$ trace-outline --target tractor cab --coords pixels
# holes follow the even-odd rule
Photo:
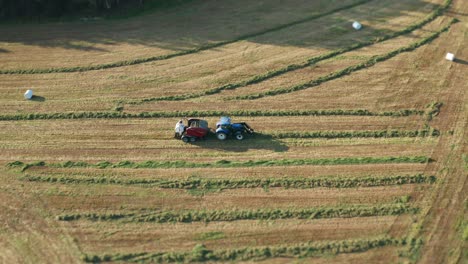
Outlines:
[[[184,142],[193,142],[197,140],[198,139],[204,139],[208,133],[209,132],[208,123],[206,120],[200,119],[189,119],[188,122],[187,126],[181,138]]]
[[[221,117],[220,121],[216,124],[216,135],[219,140],[224,140],[229,136],[233,136],[238,140],[243,140],[245,136],[245,134],[252,134],[255,132],[254,131],[247,123],[243,122],[235,123],[231,123],[231,118],[229,117]]]

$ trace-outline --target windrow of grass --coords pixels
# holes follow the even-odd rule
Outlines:
[[[165,189],[182,189],[191,190],[195,189],[204,190],[217,190],[247,188],[297,188],[302,189],[326,187],[327,188],[348,188],[365,187],[388,186],[411,184],[431,184],[436,182],[436,176],[427,176],[422,174],[412,175],[382,176],[375,176],[348,178],[332,176],[320,178],[304,178],[294,177],[272,178],[267,177],[259,179],[246,178],[238,179],[215,179],[192,177],[185,179],[176,180],[166,179],[149,179],[104,177],[76,177],[63,175],[58,176],[31,175],[27,174],[20,177],[20,180],[32,182],[41,182],[67,184],[104,184],[127,185],[135,185],[147,187],[155,187]]]
[[[57,113],[33,113],[9,115],[0,115],[0,121],[31,120],[73,119],[115,119],[138,118],[173,118],[196,117],[207,117],[230,116],[244,117],[271,116],[381,116],[404,117],[415,115],[422,115],[426,112],[423,110],[409,109],[405,109],[394,111],[375,112],[363,109],[352,109],[348,110],[340,109],[335,109],[331,110],[279,110],[275,111],[247,110],[225,111],[185,111],[163,112],[145,112],[137,113],[115,112],[79,112]]]
[[[359,0],[354,3],[344,6],[336,8],[327,12],[322,13],[309,16],[302,19],[256,32],[240,36],[231,40],[217,42],[212,44],[205,45],[197,48],[191,49],[169,54],[136,59],[96,65],[69,67],[56,68],[40,69],[22,69],[0,70],[0,74],[40,74],[55,73],[76,72],[80,72],[113,68],[121,67],[145,63],[155,61],[165,60],[185,55],[197,53],[202,51],[220,47],[229,44],[250,38],[252,38],[283,29],[299,24],[320,18],[337,12],[352,8],[372,1],[374,0]]]
[[[340,165],[363,164],[401,163],[426,163],[431,161],[429,157],[423,156],[400,156],[398,157],[355,157],[333,158],[303,159],[288,159],[266,160],[233,161],[225,160],[220,160],[213,162],[190,162],[182,160],[176,161],[145,161],[141,162],[127,161],[122,161],[115,163],[104,161],[96,163],[91,163],[80,161],[70,161],[59,163],[47,163],[43,161],[35,162],[26,164],[20,161],[11,162],[6,165],[9,167],[19,167],[23,171],[35,166],[44,167],[68,168],[79,167],[89,167],[105,169],[106,168],[127,168],[138,169],[143,168],[147,169],[156,168],[224,168],[247,167],[283,166],[319,165]]]
[[[78,213],[64,214],[57,216],[57,220],[64,221],[89,220],[90,221],[113,221],[120,220],[126,222],[184,223],[201,222],[235,221],[242,220],[267,220],[290,219],[312,219],[335,218],[347,218],[377,216],[385,216],[407,214],[418,214],[419,208],[410,206],[400,202],[399,203],[368,206],[358,205],[349,205],[345,207],[323,207],[300,209],[267,209],[245,210],[230,209],[220,210],[201,210],[170,211],[129,213],[106,213],[102,214],[96,213]]]
[[[280,139],[285,138],[329,138],[327,139],[336,138],[382,138],[405,137],[428,137],[432,136],[435,137],[440,135],[440,131],[436,129],[430,128],[422,130],[388,130],[366,131],[322,131],[300,132],[286,132],[271,134],[271,137]]]
[[[430,121],[436,116],[440,113],[440,110],[443,105],[443,103],[441,102],[433,102],[427,105],[427,107],[426,114],[425,112],[426,117],[426,121]]]
[[[191,251],[185,252],[145,252],[125,254],[83,255],[82,260],[89,263],[110,262],[123,261],[128,262],[151,263],[183,263],[213,261],[220,261],[227,262],[238,261],[261,260],[272,258],[298,258],[328,256],[346,253],[364,252],[368,250],[388,246],[403,246],[413,243],[405,238],[375,237],[371,238],[335,241],[311,242],[292,245],[282,245],[258,247],[248,247],[236,249],[214,250],[210,250],[202,244],[196,245]]]
[[[355,65],[346,68],[315,79],[311,81],[289,87],[275,89],[260,93],[236,96],[225,99],[228,100],[252,100],[270,96],[274,96],[298,91],[318,86],[326,82],[337,79],[363,69],[365,69],[373,66],[380,62],[385,61],[405,52],[410,52],[424,45],[429,43],[440,36],[444,32],[448,30],[454,23],[459,21],[454,17],[449,23],[449,24],[441,29],[425,38],[424,38],[405,47],[402,47],[385,54],[374,56],[365,62]]]
[[[310,66],[324,60],[330,59],[345,53],[379,43],[411,32],[420,28],[439,17],[451,4],[453,0],[446,0],[443,5],[437,8],[422,20],[405,28],[405,29],[398,31],[367,41],[357,43],[347,47],[336,50],[320,55],[309,58],[304,62],[298,64],[294,64],[262,74],[254,76],[246,80],[235,83],[231,83],[197,93],[188,93],[181,95],[177,95],[157,97],[147,98],[123,102],[121,103],[136,104],[141,104],[146,102],[159,101],[177,101],[191,99],[216,94],[226,90],[232,90],[250,85],[259,83],[266,80],[283,74]]]

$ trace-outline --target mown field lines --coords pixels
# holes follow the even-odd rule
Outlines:
[[[141,103],[153,101],[170,100],[182,100],[215,94],[227,90],[227,91],[240,88],[240,87],[249,86],[249,91],[255,88],[250,86],[259,83],[262,85],[269,87],[282,85],[277,81],[273,80],[270,82],[263,83],[264,81],[277,76],[294,71],[311,66],[321,61],[333,58],[345,53],[368,46],[395,38],[418,29],[435,19],[440,15],[442,11],[450,5],[451,1],[446,1],[443,6],[441,6],[424,19],[404,29],[385,35],[351,45],[348,47],[339,49],[328,53],[315,56],[299,64],[292,64],[280,69],[274,70],[267,73],[252,77],[253,78],[237,83],[232,83],[198,93],[191,93],[180,95],[148,98],[132,101],[129,103]],[[343,63],[353,64],[353,60],[348,59],[344,61],[340,60],[339,65],[343,67]],[[358,61],[367,58],[358,55],[360,54],[349,57],[352,58],[356,58]],[[284,77],[287,81],[296,80],[298,76],[292,78]],[[389,42],[388,46],[392,46],[393,44]],[[278,80],[282,78],[274,78]]]
[[[392,137],[392,131],[396,131],[393,137],[417,136],[421,137],[434,135],[438,131],[423,125],[424,117],[420,115],[414,115],[398,117],[399,112],[375,113],[361,110],[362,116],[357,110],[354,116],[352,111],[335,112],[331,111],[303,111],[293,111],[289,114],[285,111],[284,116],[287,116],[288,122],[281,122],[280,118],[284,113],[279,112],[275,113],[256,113],[267,115],[255,117],[255,113],[250,116],[230,116],[235,120],[247,122],[257,131],[260,138],[274,135],[280,137],[279,133],[293,133],[288,136],[293,137],[296,132],[298,136],[308,132],[312,133],[317,132],[329,133],[350,132],[349,137],[359,137],[357,133],[362,133],[362,137],[369,136],[375,130],[375,137]],[[66,120],[48,120],[42,119],[22,120],[15,122],[0,122],[0,131],[2,138],[6,140],[13,137],[11,132],[15,130],[16,135],[20,136],[24,139],[33,138],[40,134],[42,138],[51,136],[69,139],[84,139],[91,138],[122,139],[130,136],[134,139],[173,139],[173,125],[181,118],[202,116],[209,113],[194,113],[196,115],[180,115],[180,117],[164,118],[153,117],[143,118],[104,118],[98,122],[91,119],[73,118]],[[215,117],[204,117],[212,128],[223,114],[219,112]],[[371,116],[380,114],[393,116]],[[278,114],[278,116],[267,116],[271,114]],[[52,132],[49,128],[57,128]],[[404,110],[400,114],[405,115]],[[412,135],[410,131],[416,131]],[[328,113],[333,115],[323,115]]]
[[[217,41],[216,42],[205,40],[205,42],[213,42],[190,49],[186,49],[178,52],[172,52],[170,53],[166,50],[164,55],[146,57],[131,60],[119,61],[111,63],[101,64],[86,66],[64,67],[58,68],[28,69],[19,69],[1,70],[0,74],[39,74],[59,72],[76,72],[97,70],[127,66],[156,61],[169,59],[180,56],[196,53],[202,51],[216,48],[243,40],[259,36],[291,27],[296,25],[314,20],[344,10],[350,9],[370,2],[374,0],[348,0],[340,3],[341,5],[337,7],[336,3],[328,5],[328,10],[319,13],[313,12],[313,15],[307,14],[302,18],[282,24],[273,26],[272,27],[241,35],[231,40]],[[324,6],[328,3],[324,1],[317,4],[324,10]],[[123,33],[129,33],[124,30]],[[252,30],[250,27],[249,31]]]
[[[411,44],[391,51],[385,54],[372,56],[371,58],[359,64],[353,65],[343,69],[334,72],[311,81],[290,87],[283,88],[279,88],[263,92],[252,94],[237,96],[230,98],[235,100],[256,99],[268,96],[273,96],[281,94],[293,92],[317,86],[325,82],[330,81],[363,69],[374,66],[376,64],[394,57],[401,53],[406,52],[410,52],[426,44],[435,39],[442,33],[448,30],[452,24],[458,22],[454,18],[448,25],[428,36],[423,38],[420,40]]]
[[[389,232],[391,236],[401,236],[405,234],[404,230],[409,227],[411,215],[400,215],[401,221],[395,224],[396,216],[350,218],[338,218],[305,220],[289,219],[264,221],[246,220],[231,222],[220,222],[200,223],[194,222],[188,225],[181,223],[172,224],[140,223],[134,223],[87,221],[72,221],[63,223],[78,241],[84,252],[101,254],[105,252],[124,252],[190,250],[197,244],[202,243],[212,249],[218,249],[247,246],[264,246],[282,244],[295,244],[313,240],[314,242],[345,239],[352,237],[356,239],[365,238],[366,234],[370,236],[377,236],[388,232],[392,225],[400,227],[398,232]],[[126,243],[118,239],[121,235],[128,239]],[[337,228],[341,232],[333,232]],[[155,239],[147,239],[151,236]]]
[[[147,169],[115,168],[104,169],[96,168],[81,168],[77,167],[73,168],[32,167],[28,168],[26,173],[32,175],[58,177],[64,176],[71,177],[114,177],[120,179],[127,179],[130,177],[135,180],[142,179],[176,180],[183,181],[191,178],[214,179],[262,179],[266,177],[271,179],[294,178],[346,178],[398,176],[409,175],[417,175],[424,171],[426,164],[418,163],[400,163],[390,164],[385,164],[338,165],[312,166],[296,166],[288,167],[287,171],[279,170],[275,167],[255,167],[233,168],[201,168],[153,169],[155,168]]]
[[[115,213],[123,214],[128,213],[170,211],[201,210],[222,210],[226,209],[253,210],[262,208],[270,210],[277,209],[300,209],[314,207],[335,207],[353,205],[372,206],[382,204],[411,202],[416,204],[420,202],[424,191],[433,187],[431,183],[420,183],[367,187],[342,188],[322,187],[303,189],[278,187],[266,188],[208,189],[183,189],[148,187],[137,185],[94,184],[68,184],[44,182],[32,182],[21,180],[17,181],[39,196],[48,206],[48,210],[53,215],[58,215],[64,213],[96,213],[100,214]]]
[[[452,0],[426,0],[378,1],[354,0],[301,3],[291,0],[309,11],[291,12],[292,18],[280,17],[263,24],[264,14],[258,14],[259,25],[239,31],[225,23],[226,31],[217,35],[202,27],[194,31],[206,34],[191,40],[181,33],[176,52],[156,39],[171,27],[155,29],[152,48],[132,53],[133,48],[149,43],[130,43],[118,60],[114,53],[92,58],[98,51],[71,51],[62,61],[39,61],[33,55],[31,64],[8,61],[1,68],[30,70],[40,74],[0,74],[0,89],[7,96],[0,98],[0,163],[5,173],[3,189],[27,203],[32,201],[45,225],[36,230],[29,217],[20,218],[33,232],[58,233],[77,248],[73,253],[88,262],[241,262],[288,263],[292,261],[376,263],[383,260],[394,263],[417,260],[417,251],[427,240],[417,233],[431,230],[425,219],[433,211],[436,215],[441,205],[430,208],[431,200],[450,178],[440,146],[452,144],[461,131],[451,124],[454,98],[463,99],[462,93],[448,97],[442,95],[456,90],[452,84],[459,81],[447,73],[460,72],[460,64],[444,61],[444,43],[464,26],[444,14]],[[248,123],[259,133],[242,141],[209,139],[188,144],[173,138],[173,126],[180,118],[199,117],[206,119],[212,127],[224,114]],[[38,101],[23,101],[17,87],[31,87],[36,81]],[[350,30],[350,22],[358,18],[365,26],[361,31]],[[86,53],[90,57],[76,63],[66,60]],[[200,17],[192,26],[206,24],[208,17]],[[155,17],[137,18],[154,26]],[[20,230],[13,217],[5,223]],[[51,53],[63,54],[60,47],[50,47]],[[226,0],[226,6],[247,4]],[[111,52],[121,50],[123,43],[110,48]],[[184,56],[160,57],[174,52]],[[17,44],[18,51],[32,44]],[[208,0],[203,3],[204,8],[215,3]],[[148,31],[142,27],[133,37]],[[310,14],[311,6],[323,5]],[[251,2],[244,10],[260,4]],[[11,52],[0,56],[11,59]],[[129,29],[137,25],[129,21]]]
[[[99,140],[72,140],[65,145],[62,140],[43,141],[29,144],[25,143],[15,143],[3,148],[8,153],[8,157],[3,157],[2,161],[20,160],[26,163],[32,163],[43,160],[49,163],[66,164],[60,161],[71,161],[66,165],[58,166],[102,166],[150,168],[208,168],[286,166],[315,165],[357,164],[422,163],[427,161],[433,147],[437,140],[425,140],[415,139],[411,141],[397,139],[393,142],[386,139],[365,141],[364,139],[350,144],[340,144],[340,140],[321,139],[317,141],[295,141],[289,146],[278,140],[257,140],[251,139],[245,141],[247,145],[238,145],[238,141],[231,141],[221,145],[217,142],[201,142],[191,145],[187,145],[180,141],[171,141],[168,145],[163,145],[168,140],[140,140],[136,141],[120,140],[105,141]],[[387,149],[384,153],[379,152],[383,146]],[[110,161],[109,165],[104,161]],[[135,151],[136,146],[139,150]]]
[[[431,145],[435,144],[440,131],[423,125],[424,120],[423,111],[409,110],[375,113],[364,111],[343,111],[318,111],[290,112],[293,116],[289,116],[287,123],[278,123],[278,117],[237,117],[250,123],[254,128],[261,127],[260,133],[248,138],[242,146],[233,140],[220,142],[214,138],[192,144],[186,144],[179,140],[173,139],[173,122],[178,119],[166,118],[153,118],[143,119],[139,118],[107,119],[97,123],[93,119],[75,120],[28,120],[0,123],[3,142],[2,149],[8,150],[10,160],[28,160],[32,161],[40,159],[50,161],[61,155],[61,160],[79,161],[82,153],[87,153],[88,161],[123,161],[131,153],[133,161],[144,161],[151,157],[159,157],[155,162],[163,162],[176,159],[185,162],[194,158],[201,162],[216,163],[222,158],[229,162],[256,160],[256,155],[266,155],[272,160],[280,158],[285,159],[324,158],[378,156],[376,143],[388,145],[387,155],[397,155],[419,156],[430,152]],[[260,115],[268,115],[272,114],[287,115],[287,112],[255,112]],[[355,139],[349,147],[344,141],[335,141],[341,139]],[[215,123],[218,118],[208,118],[209,123]],[[177,162],[171,165],[167,164],[162,167],[177,167]],[[319,116],[302,116],[304,114],[319,114]],[[406,149],[406,144],[410,144],[413,149]],[[331,114],[334,116],[320,116],[322,114]],[[54,149],[53,153],[45,150]],[[76,149],[83,151],[77,154]],[[138,145],[139,151],[134,151]]]
[[[413,207],[401,204],[384,204],[375,206],[349,205],[345,207],[327,207],[294,209],[268,209],[246,210],[232,210],[228,209],[222,210],[207,210],[199,211],[187,210],[178,212],[176,211],[147,212],[133,213],[108,213],[104,214],[96,213],[74,214],[64,214],[57,216],[57,220],[64,221],[88,220],[93,221],[108,221],[141,222],[170,223],[179,222],[183,223],[200,222],[213,222],[226,221],[249,220],[266,220],[291,219],[305,219],[344,218],[378,216],[409,214],[413,214],[418,212],[418,208]]]
[[[122,260],[132,262],[183,262],[216,261],[258,260],[275,257],[301,258],[315,256],[334,255],[344,253],[362,252],[374,248],[386,246],[405,245],[411,241],[407,242],[404,238],[397,239],[385,237],[373,238],[360,240],[334,241],[312,244],[312,243],[288,246],[274,246],[255,248],[242,248],[238,249],[214,251],[208,249],[202,245],[197,245],[191,252],[166,252],[148,253],[144,252],[138,253],[110,255],[100,255],[83,256],[83,260],[87,262],[100,262],[117,261]]]
[[[213,111],[172,111],[150,112],[142,112],[138,113],[130,112],[121,112],[117,111],[111,112],[67,112],[37,113],[15,114],[6,114],[0,116],[0,121],[31,120],[69,119],[105,119],[140,118],[184,118],[192,116],[199,117],[216,117],[224,115],[245,117],[261,116],[267,117],[268,116],[391,116],[396,117],[416,115],[422,115],[426,112],[424,110],[408,109],[402,109],[395,111],[371,111],[364,109],[330,109],[328,110],[269,110],[243,110],[221,111],[217,110]]]
[[[187,93],[187,91],[204,90],[208,87],[222,86],[235,80],[244,80],[253,73],[264,74],[266,69],[275,69],[303,61],[305,57],[310,57],[307,53],[313,55],[322,54],[323,48],[316,52],[309,51],[298,55],[293,59],[291,47],[287,45],[286,50],[277,51],[277,55],[283,57],[273,62],[258,62],[255,67],[245,67],[253,64],[248,61],[242,61],[232,69],[227,69],[230,73],[220,70],[220,65],[223,67],[233,61],[239,61],[235,58],[229,59],[208,68],[205,63],[195,66],[188,66],[179,73],[171,74],[183,61],[175,62],[159,73],[153,67],[147,72],[147,76],[134,76],[144,70],[135,68],[135,73],[129,73],[128,69],[116,73],[108,72],[91,75],[76,74],[75,77],[54,75],[46,78],[33,77],[29,79],[23,76],[15,77],[8,76],[7,79],[2,79],[2,83],[8,84],[10,78],[17,78],[4,88],[9,89],[5,94],[5,98],[12,99],[7,102],[9,111],[20,110],[31,112],[38,111],[38,104],[30,104],[26,105],[20,101],[13,101],[19,99],[17,87],[30,86],[32,82],[46,100],[40,104],[40,110],[50,112],[58,109],[79,111],[84,109],[93,110],[106,110],[112,108],[112,103],[120,98],[153,97],[158,94],[164,96],[173,94],[178,95]],[[430,9],[424,9],[424,13],[418,12],[414,14],[407,8],[421,9],[421,4],[417,1],[411,0],[397,6],[392,2],[392,7],[403,9],[408,15],[409,23],[401,21],[401,16],[392,23],[373,23],[373,27],[380,25],[409,25],[417,18],[424,17]],[[215,58],[221,57],[218,51],[209,58],[193,58],[194,62],[208,62]],[[198,69],[204,71],[202,80],[196,80],[197,76],[184,76],[187,72],[191,73]],[[159,76],[168,76],[168,80],[157,80],[153,84],[150,80],[155,78],[155,74]],[[382,5],[383,9],[388,9],[389,3],[379,3],[382,1],[374,1],[368,4]],[[365,34],[367,33],[356,32],[347,37],[350,43],[355,43],[354,34]],[[262,54],[259,58],[272,58],[274,54]],[[323,28],[323,25],[306,27],[308,32],[312,28]],[[225,76],[211,77],[221,71]],[[87,98],[86,103],[75,98]],[[318,34],[313,34],[310,39],[316,39]],[[369,39],[382,34],[373,34]],[[310,48],[299,47],[300,50],[306,50]],[[241,52],[237,57],[245,58]],[[331,38],[336,38],[335,34],[331,33]],[[339,23],[348,25],[349,21]],[[279,38],[272,35],[271,40]],[[243,65],[244,69],[239,69],[239,65]],[[325,24],[330,24],[330,21],[324,21]],[[342,39],[336,43],[344,43]],[[376,12],[369,12],[366,14],[373,14]],[[353,13],[349,17],[356,17]],[[173,85],[181,81],[180,85]],[[369,29],[363,32],[373,31]],[[106,75],[109,78],[101,78]],[[239,51],[238,47],[233,49]],[[298,34],[294,34],[296,39]]]
[[[372,177],[344,178],[337,177],[321,178],[297,178],[291,177],[254,179],[250,178],[240,179],[214,179],[200,178],[195,176],[184,180],[152,179],[134,179],[131,177],[120,178],[114,177],[81,177],[65,175],[56,176],[36,175],[27,174],[19,178],[22,180],[33,182],[45,182],[67,184],[103,184],[134,185],[148,187],[155,187],[165,189],[194,189],[217,190],[244,188],[298,188],[302,189],[323,187],[334,188],[346,188],[363,187],[384,186],[399,185],[417,183],[433,183],[437,180],[435,176],[426,176],[421,174],[415,175],[382,176]]]
[[[140,162],[136,162],[127,160],[113,163],[108,161],[103,161],[96,163],[91,163],[83,161],[68,161],[61,163],[47,163],[42,161],[31,163],[25,163],[17,161],[7,164],[11,167],[20,167],[23,172],[33,166],[43,166],[69,168],[76,167],[87,168],[85,167],[103,168],[131,168],[135,169],[146,168],[226,168],[249,167],[292,166],[311,165],[339,165],[362,164],[375,164],[398,163],[427,163],[431,161],[427,156],[398,156],[354,157],[346,156],[342,158],[327,158],[279,159],[265,159],[247,160],[244,158],[236,160],[216,160],[212,162],[194,162],[182,160],[171,160],[163,161],[149,160]],[[278,157],[284,157],[283,155]]]

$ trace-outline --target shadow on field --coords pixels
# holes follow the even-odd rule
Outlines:
[[[0,53],[10,53],[10,51],[2,48],[0,48]]]
[[[268,150],[276,152],[283,152],[288,151],[289,147],[279,140],[275,139],[268,135],[257,133],[253,135],[247,135],[244,140],[240,141],[232,137],[230,137],[224,141],[219,141],[213,133],[208,136],[206,140],[198,141],[191,143],[186,143],[189,144],[196,145],[204,149],[211,149],[227,151],[232,152],[245,152],[249,150]]]
[[[46,101],[45,97],[41,96],[33,95],[31,99],[29,100],[37,102],[42,102]]]
[[[466,60],[464,60],[456,58],[455,57],[454,62],[459,64],[468,65],[468,61]]]
[[[419,10],[430,13],[432,9],[440,6],[427,0],[405,0],[388,7],[393,2],[383,3],[379,0],[373,1],[321,17],[294,24],[294,22],[356,3],[358,0],[344,0],[331,4],[326,4],[327,1],[279,0],[262,1],[240,0],[224,0],[222,5],[216,0],[195,0],[170,9],[157,11],[148,15],[121,20],[100,21],[29,25],[0,26],[0,42],[25,44],[46,47],[59,47],[84,51],[109,52],[104,46],[127,44],[161,48],[175,52],[192,49],[206,44],[232,40],[247,36],[249,42],[278,46],[317,47],[332,49],[359,42],[390,31],[383,32],[371,25],[386,23],[390,19],[406,16],[410,13]],[[366,20],[363,30],[357,31],[350,26],[354,20]],[[281,29],[277,26],[292,24]],[[262,32],[269,33],[252,36]]]

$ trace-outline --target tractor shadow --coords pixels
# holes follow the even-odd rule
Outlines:
[[[245,152],[251,150],[268,150],[276,152],[286,152],[289,148],[288,146],[279,140],[273,138],[269,135],[259,133],[255,133],[252,135],[247,135],[244,140],[240,141],[232,137],[230,137],[224,141],[217,140],[215,133],[210,133],[205,140],[198,141],[189,143],[188,144],[196,145],[204,149],[210,149],[227,151],[232,152]]]

